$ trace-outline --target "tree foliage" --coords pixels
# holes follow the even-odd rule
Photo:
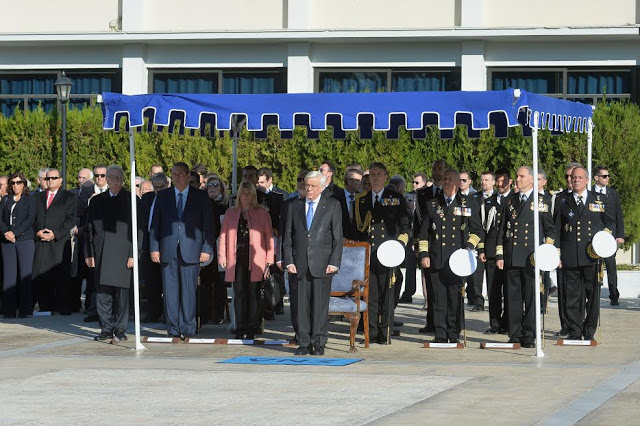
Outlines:
[[[391,174],[400,174],[408,180],[418,171],[430,172],[430,163],[442,157],[453,167],[470,172],[475,181],[483,171],[505,166],[514,172],[518,167],[532,163],[531,138],[524,136],[521,128],[510,129],[508,138],[497,139],[491,130],[483,131],[479,139],[469,139],[465,127],[459,126],[450,140],[442,140],[437,129],[429,128],[424,139],[413,139],[411,133],[401,130],[397,139],[387,139],[384,132],[376,132],[371,139],[362,139],[358,132],[347,132],[345,139],[334,139],[332,131],[321,132],[319,139],[308,138],[306,128],[296,128],[291,139],[283,139],[275,128],[270,128],[266,140],[256,140],[251,132],[243,131],[238,137],[238,167],[249,164],[272,167],[277,185],[291,191],[295,188],[297,174],[300,169],[316,169],[325,158],[336,164],[338,181],[342,179],[346,167],[354,161],[366,166],[374,161],[383,161]],[[593,163],[607,165],[612,175],[612,185],[619,190],[622,200],[628,241],[640,241],[640,198],[634,193],[640,178],[640,108],[631,102],[614,102],[609,104],[601,103],[594,114]],[[39,168],[45,166],[61,167],[60,119],[56,112],[48,113],[37,109],[25,112],[18,110],[10,117],[0,116],[0,170],[7,174],[16,171],[23,171],[33,183]],[[152,164],[159,163],[166,168],[176,161],[184,161],[190,164],[203,163],[229,183],[232,172],[232,138],[228,132],[220,133],[206,129],[203,136],[198,132],[170,133],[165,129],[161,132],[136,132],[136,162],[138,175],[146,176]],[[99,108],[69,109],[68,116],[67,182],[74,182],[78,169],[99,164],[121,164],[128,176],[129,170],[128,133],[104,132],[101,128],[102,116]],[[549,176],[548,188],[558,189],[564,186],[563,174],[566,163],[576,161],[585,164],[587,139],[584,134],[568,134],[556,136],[541,130],[539,138],[539,165]]]

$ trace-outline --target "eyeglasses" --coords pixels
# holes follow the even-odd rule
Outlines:
[[[422,183],[423,182],[416,181],[411,182],[415,185],[418,185]]]
[[[469,180],[468,179],[464,179],[462,178],[461,177],[460,182],[465,183]]]
[[[571,178],[571,174],[567,174],[564,176],[568,179]]]
[[[11,181],[11,185],[24,185],[24,182],[22,181]]]
[[[297,182],[302,182],[304,181],[304,177],[298,177],[297,180]]]
[[[97,177],[103,178],[106,177],[106,174],[95,174],[96,178]]]
[[[599,175],[597,176],[605,179],[607,179],[611,176],[608,174],[604,174],[606,175]]]
[[[140,188],[140,184],[138,184],[134,185],[138,188]]]
[[[211,182],[206,185],[207,188],[216,188],[220,186],[219,182]]]
[[[44,179],[45,181],[56,180],[60,179],[60,177],[58,176],[48,176],[50,177],[45,177]]]

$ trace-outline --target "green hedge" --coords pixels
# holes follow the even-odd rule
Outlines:
[[[240,136],[238,147],[238,166],[252,164],[258,167],[268,165],[274,170],[276,184],[288,190],[294,190],[297,172],[302,168],[317,168],[324,158],[333,160],[338,170],[338,176],[342,176],[347,165],[355,161],[366,166],[373,161],[382,161],[388,166],[390,174],[401,174],[409,181],[417,170],[430,172],[430,163],[441,157],[454,167],[470,171],[478,187],[477,178],[482,171],[505,167],[515,171],[520,165],[532,163],[531,139],[523,136],[520,128],[511,129],[508,139],[496,139],[491,131],[483,131],[479,140],[468,139],[464,126],[456,130],[453,140],[441,140],[437,131],[430,128],[425,139],[412,139],[409,132],[401,131],[398,140],[386,140],[384,133],[375,133],[371,140],[361,140],[356,132],[349,132],[345,140],[335,140],[330,132],[324,132],[318,140],[307,139],[305,128],[296,129],[293,139],[281,139],[276,129],[271,128],[266,140],[255,140],[252,134],[245,131]],[[640,198],[636,194],[640,176],[640,111],[637,105],[628,102],[599,105],[594,117],[594,164],[602,163],[610,167],[613,185],[621,194],[625,216],[626,232],[630,241],[638,241],[640,236]],[[7,173],[20,169],[35,183],[37,170],[43,166],[61,166],[60,121],[57,114],[36,110],[29,112],[18,111],[11,117],[0,116],[0,171]],[[166,167],[176,161],[185,161],[190,164],[203,163],[229,181],[231,177],[232,142],[229,133],[207,137],[171,134],[166,132],[136,133],[137,174],[145,177],[151,165],[157,162]],[[73,183],[78,169],[100,163],[118,163],[129,173],[127,134],[101,131],[102,116],[99,108],[70,109],[68,116],[68,180]],[[564,183],[563,174],[566,163],[572,161],[586,163],[586,134],[552,136],[543,130],[539,137],[540,165],[549,175],[549,188],[562,188]]]

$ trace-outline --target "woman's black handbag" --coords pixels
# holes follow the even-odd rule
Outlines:
[[[264,310],[273,310],[274,308],[280,301],[284,295],[284,277],[281,271],[272,265],[269,278],[263,280],[260,284],[260,296]]]

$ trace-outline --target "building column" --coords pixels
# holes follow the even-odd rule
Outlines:
[[[307,43],[293,43],[288,46],[287,75],[287,89],[288,93],[313,93],[314,89],[314,69],[311,62],[310,55],[311,46]]]
[[[122,71],[122,93],[127,95],[140,94],[147,94],[149,90],[148,72],[144,58],[145,54],[145,47],[142,43],[123,46]]]
[[[461,90],[466,91],[483,91],[487,90],[487,70],[484,55],[485,43],[481,41],[467,41],[462,42],[461,57]]]

